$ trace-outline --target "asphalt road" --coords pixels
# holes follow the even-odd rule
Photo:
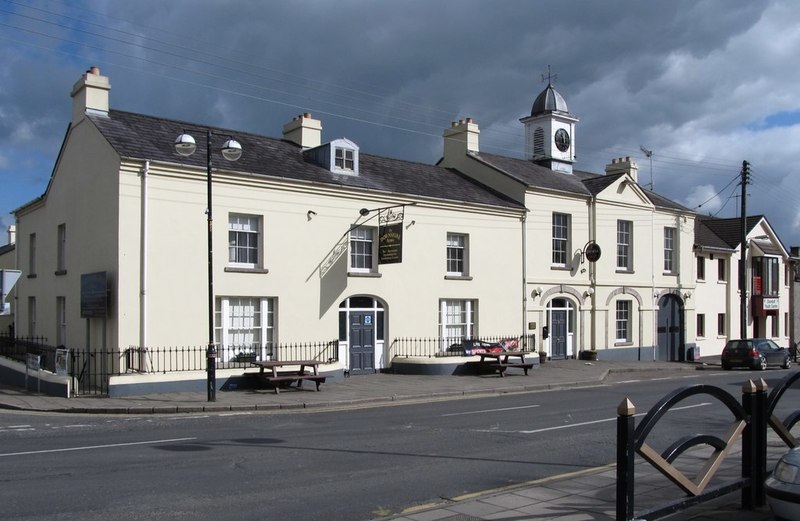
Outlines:
[[[4,469],[0,491],[4,520],[62,519],[190,519],[241,520],[245,519],[364,520],[399,512],[408,507],[614,462],[616,406],[625,398],[631,399],[641,415],[665,394],[681,386],[704,382],[724,387],[738,398],[743,382],[754,373],[705,371],[672,379],[640,373],[618,376],[613,384],[593,388],[532,393],[485,398],[347,410],[295,413],[229,413],[131,417],[0,412],[0,463]],[[705,431],[725,432],[731,415],[707,399],[691,399],[666,417],[651,441],[657,448],[695,431],[702,421]],[[785,371],[769,371],[756,375],[779,379]],[[798,403],[794,390],[786,402]]]

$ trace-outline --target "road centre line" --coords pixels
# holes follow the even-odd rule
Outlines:
[[[490,429],[471,429],[475,432],[493,432],[527,434],[532,434],[550,431],[589,425],[616,421],[618,417],[604,419],[570,424],[569,424],[532,430],[518,430],[510,431]],[[694,408],[711,405],[709,402],[704,402],[699,404],[673,408],[669,411],[675,411]],[[643,416],[648,413],[639,413],[634,415],[634,417]]]
[[[458,413],[452,413],[440,415],[443,417],[447,417],[465,415],[478,414],[490,412],[497,412],[523,409],[540,407],[540,405],[527,405],[529,406],[524,406],[503,408],[483,410],[462,412]]]
[[[58,449],[52,449],[33,451],[28,451],[12,453],[0,453],[0,457],[42,454],[64,452],[86,450],[131,446],[142,445],[167,443],[196,440],[196,437],[189,437],[187,438],[182,438],[146,441],[101,445],[78,447],[73,447]]]

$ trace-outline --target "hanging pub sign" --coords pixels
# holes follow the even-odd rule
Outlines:
[[[403,228],[404,208],[401,207],[400,211],[396,212],[391,208],[383,210],[379,213],[379,248],[378,263],[383,264],[402,263],[402,246]]]

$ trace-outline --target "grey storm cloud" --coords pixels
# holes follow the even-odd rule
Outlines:
[[[431,163],[440,158],[442,131],[455,119],[472,116],[481,126],[481,149],[521,157],[524,139],[519,118],[527,115],[550,65],[555,85],[580,121],[575,135],[579,169],[600,172],[613,157],[631,155],[639,162],[641,182],[649,181],[650,164],[639,145],[652,149],[654,188],[662,194],[705,213],[735,214],[734,185],[717,195],[735,177],[744,158],[754,166],[749,213],[764,213],[786,244],[800,244],[793,161],[799,151],[800,123],[766,124],[771,116],[800,110],[795,94],[800,75],[794,54],[800,43],[800,13],[791,0],[758,2],[713,0],[657,2],[625,1],[400,1],[171,1],[142,0],[135,2],[96,1],[12,3],[0,15],[6,34],[0,45],[0,143],[0,181],[12,188],[0,197],[3,222],[12,222],[6,213],[43,193],[70,116],[69,89],[85,69],[96,64],[112,80],[111,103],[114,108],[279,136],[283,124],[306,110],[323,120],[325,139],[347,136],[369,153]]]

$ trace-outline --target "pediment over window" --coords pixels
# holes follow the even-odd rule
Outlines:
[[[302,151],[305,157],[315,163],[327,169],[336,174],[353,175],[358,175],[359,169],[359,147],[353,142],[345,138],[340,138],[320,146]]]

